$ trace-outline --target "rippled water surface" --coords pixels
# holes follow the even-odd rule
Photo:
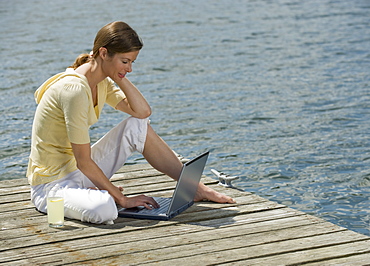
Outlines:
[[[1,103],[0,152],[0,179],[24,178],[29,151],[31,126],[35,107],[33,93],[43,81],[71,64],[79,53],[90,51],[97,30],[111,21],[122,20],[128,22],[141,35],[145,45],[129,77],[141,90],[153,108],[152,125],[174,150],[189,158],[207,149],[212,151],[205,173],[211,176],[210,169],[214,168],[240,177],[235,185],[264,197],[317,216],[364,234],[370,235],[370,168],[370,88],[370,2],[366,0],[339,1],[321,0],[303,1],[285,0],[269,1],[213,0],[195,1],[145,0],[131,1],[61,1],[14,0],[0,2],[1,39],[0,94]],[[91,130],[92,139],[97,139],[125,116],[106,107],[100,121]],[[135,155],[129,163],[143,162],[139,155]]]

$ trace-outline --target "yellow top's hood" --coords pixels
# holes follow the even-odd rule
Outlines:
[[[73,76],[81,78],[81,75],[77,74],[73,69],[69,68],[64,72],[60,73],[53,76],[47,80],[35,91],[34,96],[36,103],[39,104],[46,90],[49,88],[58,81],[67,76]]]

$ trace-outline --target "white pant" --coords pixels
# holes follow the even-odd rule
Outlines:
[[[47,213],[46,195],[46,191],[56,186],[61,186],[63,189],[56,193],[63,194],[65,207],[65,217],[93,223],[110,223],[117,218],[118,214],[116,205],[114,200],[108,192],[104,190],[87,189],[95,186],[79,169],[62,178],[49,183],[35,186],[31,186],[31,200],[39,211]],[[139,119],[130,117],[117,125],[92,146],[91,151],[93,160],[101,169],[108,178],[111,178],[114,173],[121,167],[122,167],[127,159],[134,151],[143,152],[147,133],[148,119]]]

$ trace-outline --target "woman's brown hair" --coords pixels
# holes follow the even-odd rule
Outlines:
[[[82,54],[77,57],[74,63],[71,67],[75,69],[80,66],[90,61],[99,56],[99,50],[102,46],[106,48],[109,56],[113,56],[117,53],[126,53],[139,50],[143,47],[143,43],[138,34],[126,23],[121,21],[117,21],[108,24],[99,30],[95,38],[93,47],[92,54]]]

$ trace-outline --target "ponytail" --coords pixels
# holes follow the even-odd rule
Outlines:
[[[75,60],[75,61],[72,66],[69,67],[75,69],[84,64],[90,61],[91,61],[92,57],[88,54],[80,54]]]

